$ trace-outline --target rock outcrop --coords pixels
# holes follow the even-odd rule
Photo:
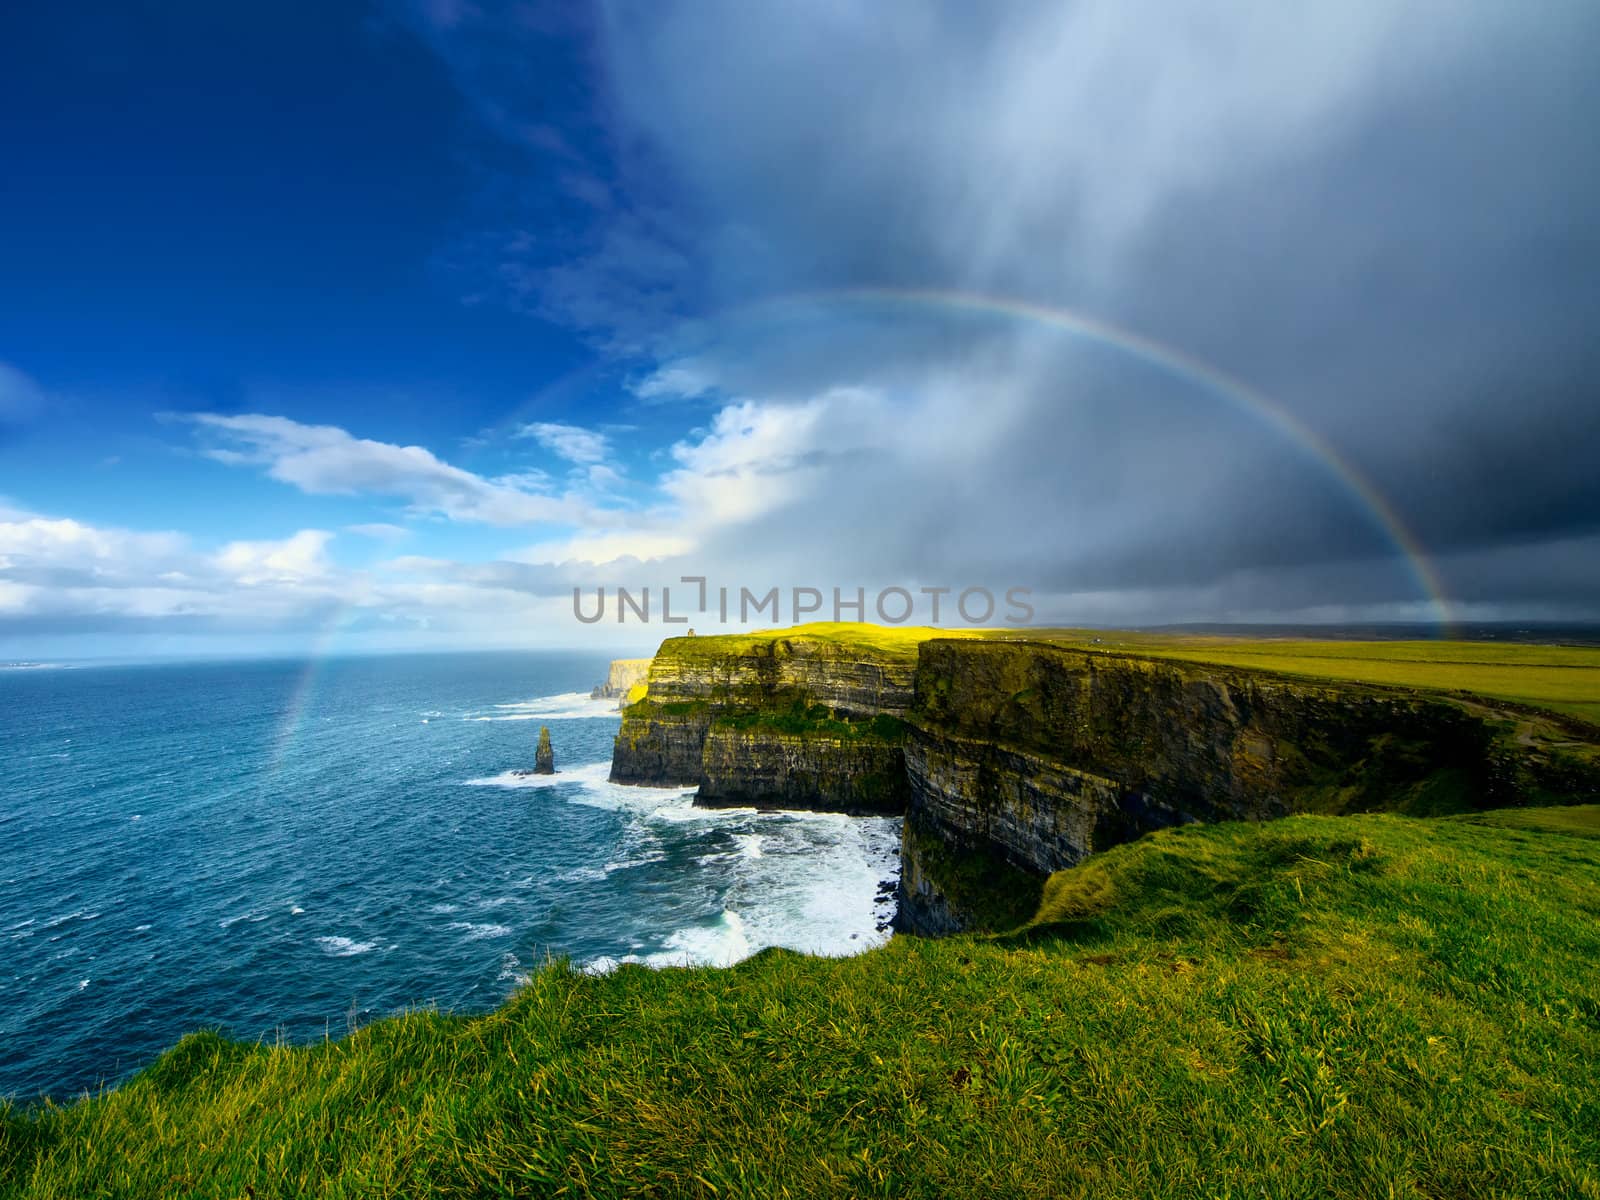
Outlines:
[[[553,750],[548,726],[541,726],[537,743],[533,773],[538,774],[554,774],[555,770]]]
[[[1517,735],[1514,706],[1406,689],[1300,679],[1266,672],[1023,640],[936,638],[907,650],[795,634],[667,640],[650,666],[647,697],[627,710],[615,744],[613,781],[696,786],[698,804],[905,813],[898,925],[921,934],[1004,924],[1029,916],[1047,874],[1150,830],[1179,823],[1383,809],[1424,814],[1500,805],[1600,799],[1597,759],[1562,756]]]

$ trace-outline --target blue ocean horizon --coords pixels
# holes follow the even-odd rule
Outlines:
[[[685,790],[625,788],[605,781],[618,718],[613,702],[588,699],[608,662],[592,653],[486,652],[316,659],[75,666],[0,672],[0,1097],[62,1099],[118,1082],[195,1028],[253,1040],[312,1041],[414,1006],[475,1013],[499,1005],[547,955],[600,971],[624,961],[726,965],[769,944],[840,955],[880,943],[889,911],[877,885],[897,872],[898,821],[812,814],[692,809]],[[529,777],[539,726],[550,725],[559,774]]]

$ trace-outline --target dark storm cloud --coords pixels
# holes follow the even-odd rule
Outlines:
[[[1009,577],[1066,594],[1093,592],[1148,619],[1205,619],[1225,613],[1388,612],[1420,598],[1390,531],[1331,461],[1197,383],[1065,334],[944,307],[764,299],[857,288],[919,288],[988,293],[1087,312],[1200,358],[1271,396],[1372,485],[1435,556],[1452,594],[1480,611],[1599,610],[1591,572],[1570,564],[1600,526],[1600,356],[1592,330],[1600,303],[1600,145],[1590,119],[1600,108],[1600,8],[1581,0],[1545,4],[1349,2],[1288,6],[1241,2],[1192,8],[1153,3],[956,5],[611,4],[593,37],[601,142],[572,152],[606,185],[607,206],[578,253],[559,261],[513,258],[508,270],[553,313],[650,355],[639,367],[751,405],[719,435],[690,434],[679,458],[727,487],[679,488],[704,508],[738,515],[701,524],[702,555],[730,564],[803,557],[819,572]],[[784,474],[791,485],[758,504],[732,486],[749,482]],[[476,36],[524,37],[506,19],[479,15]],[[788,405],[810,414],[790,428],[768,411]],[[515,111],[518,92],[500,82],[496,111]],[[461,45],[462,30],[433,28],[438,45]]]

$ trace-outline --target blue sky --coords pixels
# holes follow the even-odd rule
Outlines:
[[[1588,130],[1600,17],[1585,3],[1554,3],[1534,21],[1499,4],[1312,4],[1294,22],[1243,2],[1176,17],[1160,5],[825,6],[418,2],[11,6],[0,22],[0,657],[298,652],[304,649],[650,643],[659,632],[573,622],[572,586],[666,584],[687,573],[754,587],[1028,586],[1046,619],[1091,622],[1432,619],[1592,619],[1600,615],[1600,503],[1590,295],[1599,259],[1600,159]]]

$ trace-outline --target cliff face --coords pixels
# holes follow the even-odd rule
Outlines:
[[[921,838],[908,837],[903,857],[902,923],[918,930],[971,923],[973,904],[940,888],[939,872],[918,861],[930,843],[950,855],[996,860],[1038,878],[1154,828],[1194,821],[1271,818],[1291,812],[1340,812],[1385,809],[1423,813],[1528,801],[1538,784],[1538,767],[1499,736],[1493,720],[1446,699],[1346,684],[1325,684],[1220,667],[1078,651],[1043,644],[936,640],[923,645],[905,749],[910,795],[906,822]]]
[[[629,691],[636,686],[645,682],[653,660],[649,658],[613,660],[610,664],[606,681],[591,690],[591,699],[618,699],[620,706],[625,707]]]
[[[699,787],[699,802],[711,805],[806,808],[858,812],[904,811],[906,797],[899,715],[911,707],[916,664],[910,659],[813,639],[674,638],[664,642],[648,673],[648,696],[626,710],[615,744],[611,777],[616,782]]]
[[[1417,811],[1514,803],[1516,787],[1489,723],[1447,699],[1387,692],[1352,684],[1329,685],[1219,667],[1077,651],[1045,645],[993,642],[929,642],[923,649],[908,755],[916,803],[954,829],[972,828],[1018,863],[1046,872],[1070,865],[1087,853],[1178,821],[1269,818],[1293,811],[1343,812],[1377,808]]]
[[[770,807],[838,811],[860,814],[897,814],[905,812],[909,798],[904,756],[897,730],[890,736],[875,735],[870,728],[858,731],[798,732],[762,725],[725,726],[713,723],[703,744],[697,804],[714,807]]]
[[[1600,798],[1600,771],[1589,761],[1554,755],[1517,733],[1517,715],[1491,702],[1357,684],[1325,683],[1250,670],[1071,648],[1040,641],[934,639],[917,646],[917,658],[834,641],[775,635],[766,637],[671,639],[650,666],[648,698],[626,711],[613,758],[614,781],[698,786],[697,803],[905,813],[899,925],[923,934],[1006,924],[1029,914],[1047,874],[1149,830],[1186,822],[1384,809],[1424,814],[1498,805]]]

